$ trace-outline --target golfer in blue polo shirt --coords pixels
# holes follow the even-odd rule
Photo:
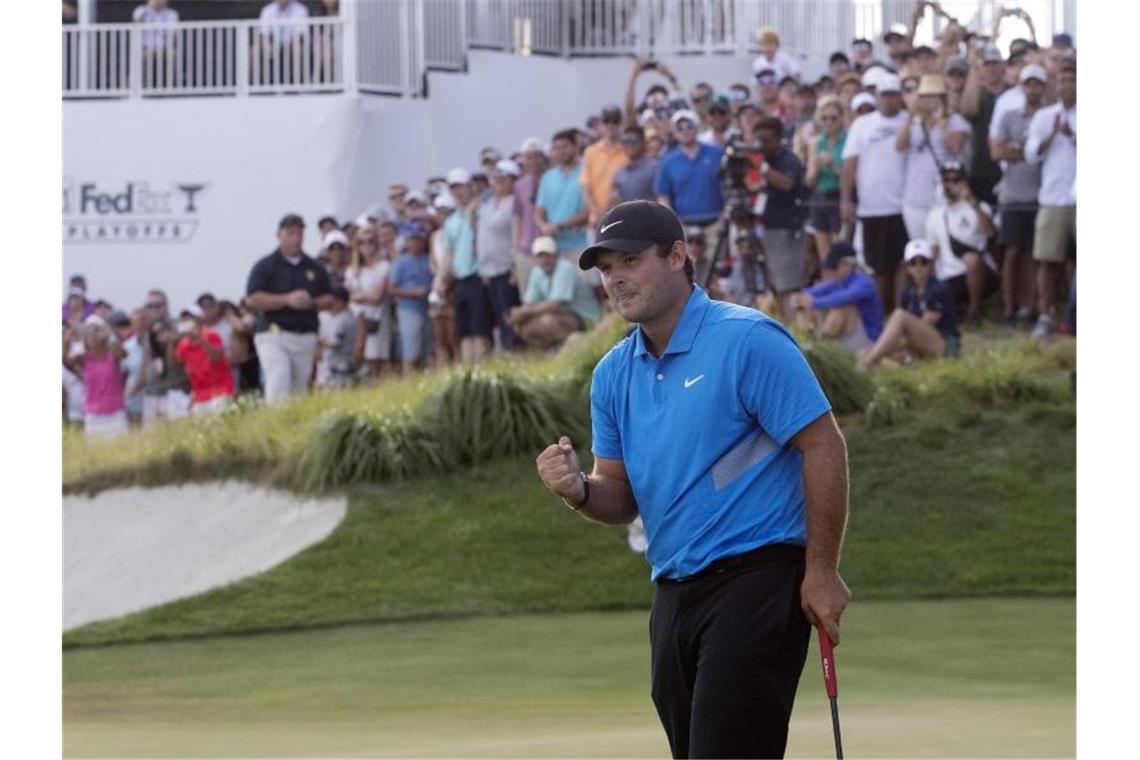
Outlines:
[[[545,485],[573,509],[598,522],[622,525],[642,516],[656,591],[650,619],[653,699],[675,757],[783,757],[794,696],[806,656],[811,624],[820,624],[837,644],[840,617],[851,596],[837,569],[847,516],[847,467],[845,443],[828,402],[794,339],[779,323],[754,310],[711,300],[693,281],[681,223],[668,207],[647,200],[618,204],[599,221],[597,243],[582,253],[581,268],[598,267],[605,289],[620,315],[640,327],[605,355],[594,370],[591,391],[594,469],[586,476],[570,440],[563,437],[540,454],[536,466]]]

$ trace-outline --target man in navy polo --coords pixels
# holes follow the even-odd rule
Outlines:
[[[653,698],[675,757],[783,757],[794,695],[807,653],[811,624],[819,624],[837,644],[840,617],[851,596],[837,569],[847,516],[847,467],[845,443],[824,395],[797,344],[781,324],[754,310],[712,300],[694,284],[681,223],[667,207],[646,200],[618,204],[599,221],[598,242],[584,251],[579,266],[599,268],[605,289],[619,314],[640,327],[611,350],[594,369],[591,393],[594,469],[587,477],[567,436],[543,451],[535,463],[545,485],[571,508],[600,523],[621,524],[643,517],[656,592],[650,623]]]

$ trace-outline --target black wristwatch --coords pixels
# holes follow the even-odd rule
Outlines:
[[[562,498],[563,503],[573,511],[578,511],[588,502],[590,495],[590,486],[589,479],[586,473],[581,470],[579,474],[584,487],[584,494],[580,503],[576,505],[572,503],[565,498]]]

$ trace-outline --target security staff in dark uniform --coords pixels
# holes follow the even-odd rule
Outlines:
[[[594,471],[587,477],[567,437],[545,449],[535,463],[544,484],[570,507],[599,522],[622,525],[642,516],[648,541],[647,558],[657,587],[650,619],[652,696],[675,757],[782,758],[794,697],[807,652],[811,624],[820,624],[837,643],[840,617],[851,595],[837,570],[847,514],[847,465],[845,444],[827,400],[796,342],[781,324],[752,309],[710,300],[694,280],[681,223],[666,205],[635,200],[612,208],[599,222],[597,243],[582,253],[580,267],[597,267],[615,310],[638,327],[597,363],[591,383]]]
[[[258,261],[251,270],[247,285],[246,306],[259,312],[254,343],[263,372],[266,402],[272,403],[306,390],[312,375],[317,344],[319,323],[317,311],[332,306],[331,283],[326,270],[319,262],[303,253],[301,249],[304,227],[303,219],[297,214],[288,214],[280,221],[277,236],[279,245],[276,250]]]

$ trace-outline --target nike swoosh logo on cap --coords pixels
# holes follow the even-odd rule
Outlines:
[[[624,220],[619,220],[614,222],[613,222],[600,228],[599,234],[603,234],[610,228],[619,224],[623,223]]]

